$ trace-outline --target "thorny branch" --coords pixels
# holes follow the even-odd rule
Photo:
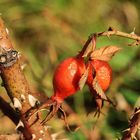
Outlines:
[[[51,138],[48,132],[49,131],[45,129],[45,127],[40,124],[40,121],[36,121],[37,117],[38,116],[33,116],[32,119],[29,119],[29,113],[36,103],[37,99],[33,97],[28,84],[24,75],[21,69],[18,56],[18,52],[14,49],[8,35],[8,32],[4,25],[4,24],[1,18],[0,19],[0,65],[1,77],[3,82],[3,86],[4,86],[6,90],[8,95],[13,103],[13,105],[18,114],[19,117],[16,117],[13,121],[13,117],[9,115],[5,109],[8,107],[11,112],[10,106],[6,106],[6,104],[2,104],[2,102],[0,107],[1,109],[17,126],[17,129],[21,131],[23,134],[25,139],[29,140],[30,139],[34,139],[34,140],[38,139],[47,140],[45,139],[50,140]],[[17,124],[17,120],[19,123]]]
[[[131,140],[136,139],[135,136],[136,133],[138,128],[140,128],[140,106],[139,108],[135,108],[135,110],[131,119],[130,120],[129,128],[124,131],[124,136],[123,134],[122,140]]]
[[[127,38],[132,39],[138,41],[140,41],[140,37],[138,36],[133,32],[129,34],[129,33],[122,32],[115,29],[111,27],[109,27],[108,31],[103,32],[99,33],[96,33],[98,37],[99,36],[108,36],[108,37],[112,35],[114,35]]]
[[[98,37],[105,36],[109,37],[113,35],[116,36],[118,36],[130,39],[134,40],[136,41],[131,44],[127,44],[130,45],[139,45],[140,43],[140,36],[136,35],[134,32],[130,33],[127,33],[119,31],[111,27],[108,27],[110,28],[106,31],[102,32],[97,32],[90,35],[88,40],[87,41],[85,45],[90,45],[88,44],[92,41],[93,37],[97,37],[96,38]]]

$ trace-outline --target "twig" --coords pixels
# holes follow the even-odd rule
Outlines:
[[[134,41],[132,45],[135,44],[136,45],[140,44],[140,36],[137,35],[133,33],[127,33],[119,31],[111,27],[110,26],[108,30],[103,32],[99,32],[91,34],[89,38],[90,38],[90,43],[91,41],[94,36],[98,37],[105,36],[110,37],[112,35],[118,36],[130,39],[134,40],[138,43],[134,43]],[[130,43],[129,45],[131,45]]]
[[[135,40],[140,41],[140,37],[133,33],[127,33],[119,31],[111,27],[109,27],[108,31],[103,32],[99,33],[96,34],[99,36],[107,36],[114,35],[127,38]]]
[[[131,119],[130,120],[129,128],[124,131],[124,136],[123,134],[122,140],[131,140],[136,139],[135,136],[136,133],[138,128],[140,127],[140,106],[139,108],[135,108],[134,114],[133,115]]]
[[[20,67],[18,56],[18,52],[14,49],[8,35],[7,29],[6,29],[2,20],[1,18],[0,20],[0,64],[1,76],[3,83],[8,95],[13,103],[14,106],[16,110],[18,110],[20,116],[20,120],[18,124],[19,128],[18,130],[22,131],[23,135],[24,135],[25,139],[32,139],[32,136],[35,139],[49,140],[51,139],[49,135],[48,130],[45,130],[43,126],[41,125],[39,121],[36,121],[37,116],[33,116],[32,119],[29,119],[28,114],[33,106],[31,105],[36,104],[32,101],[35,101],[35,98],[33,97],[26,79]],[[33,124],[32,126],[30,125]]]

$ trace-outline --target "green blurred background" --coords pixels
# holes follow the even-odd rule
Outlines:
[[[76,55],[90,34],[96,32],[107,30],[109,26],[111,26],[119,30],[130,33],[135,30],[135,34],[140,34],[140,24],[139,20],[140,12],[140,0],[104,0],[102,1],[94,0],[22,0],[0,0],[0,10],[1,16],[4,20],[6,25],[9,30],[14,47],[22,53],[21,62],[22,64],[26,65],[24,71],[32,90],[48,96],[49,97],[53,94],[52,79],[53,73],[57,64],[65,58]],[[67,138],[71,140],[110,140],[121,137],[122,131],[128,127],[128,120],[133,111],[135,105],[140,105],[140,97],[139,99],[140,91],[140,46],[135,47],[133,46],[128,46],[127,44],[133,41],[119,37],[112,37],[109,39],[106,37],[102,37],[97,40],[97,47],[102,47],[108,45],[116,45],[124,49],[116,55],[110,62],[113,70],[113,81],[111,86],[107,93],[107,94],[117,105],[117,110],[107,103],[105,103],[100,118],[98,119],[94,116],[95,110],[94,105],[87,87],[72,97],[69,97],[64,105],[67,111],[68,117],[68,123],[73,127],[79,125],[81,128],[71,134],[65,130],[65,125],[63,121],[57,117],[56,117],[47,124],[51,126],[50,133],[60,132],[60,138]],[[15,132],[14,126],[10,120],[1,113],[0,114],[0,134],[7,133],[11,133]],[[0,91],[2,96],[9,102],[10,101],[6,94],[5,90],[1,86]]]

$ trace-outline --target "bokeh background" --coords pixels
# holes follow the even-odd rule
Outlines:
[[[0,10],[1,16],[5,21],[6,26],[9,30],[14,47],[21,52],[21,64],[26,65],[24,72],[32,90],[36,93],[41,93],[41,94],[49,97],[53,94],[52,79],[55,68],[62,60],[68,57],[76,55],[90,34],[96,32],[107,30],[109,26],[111,26],[119,30],[130,33],[135,31],[135,33],[140,35],[140,24],[139,20],[140,16],[140,0],[131,1],[133,0],[105,0],[101,1],[95,0],[23,0],[0,0]],[[95,107],[91,96],[87,87],[73,96],[67,99],[63,106],[66,111],[68,116],[67,118],[68,122],[73,129],[78,126],[81,128],[72,133],[66,131],[64,122],[57,116],[47,123],[50,127],[50,133],[59,132],[60,134],[57,138],[66,138],[70,140],[112,140],[121,137],[122,131],[128,127],[128,120],[133,111],[134,107],[140,105],[140,46],[127,46],[133,41],[119,37],[112,37],[109,39],[106,37],[102,37],[97,40],[97,48],[109,45],[116,45],[124,49],[112,58],[110,64],[113,70],[113,81],[109,89],[106,94],[117,104],[117,110],[107,103],[105,103],[99,118],[94,117]],[[9,133],[15,133],[15,126],[9,119],[0,112],[0,134]],[[0,90],[1,96],[7,100],[10,104],[10,101],[6,94],[5,90],[1,86]]]

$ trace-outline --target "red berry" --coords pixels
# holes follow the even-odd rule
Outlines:
[[[60,103],[67,97],[71,95],[72,95],[79,90],[79,81],[81,77],[85,70],[85,66],[83,58],[79,57],[71,57],[66,59],[58,65],[56,69],[54,74],[53,81],[54,95],[52,97],[53,100],[55,100]]]
[[[111,83],[112,79],[112,70],[110,66],[107,62],[99,60],[92,60],[90,63],[89,68],[90,66],[89,71],[88,77],[87,81],[87,85],[88,83],[89,87],[92,87],[92,83],[95,75],[96,75],[97,80],[103,91],[106,91],[109,87]],[[95,74],[94,72],[95,69]]]

